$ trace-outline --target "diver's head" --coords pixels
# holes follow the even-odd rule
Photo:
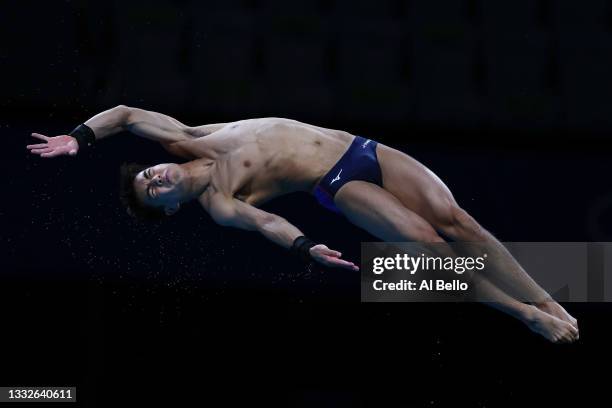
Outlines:
[[[189,196],[189,184],[186,171],[179,164],[169,163],[148,166],[132,163],[121,165],[121,199],[131,216],[146,220],[159,220],[178,211],[181,203]]]

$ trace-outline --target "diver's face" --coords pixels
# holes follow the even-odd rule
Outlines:
[[[134,186],[137,195],[145,205],[157,207],[163,207],[167,214],[173,213],[177,210],[182,200],[188,192],[185,185],[186,173],[179,165],[171,163],[165,163],[150,167],[137,174],[134,180]]]

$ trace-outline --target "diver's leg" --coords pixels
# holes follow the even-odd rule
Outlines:
[[[423,242],[433,242],[438,243],[445,242],[428,222],[412,211],[404,207],[398,199],[384,189],[374,184],[362,181],[350,181],[339,189],[334,199],[336,205],[352,223],[364,229],[373,235],[388,242],[413,240]],[[531,329],[552,341],[564,342],[573,340],[575,329],[569,324],[547,314],[530,305],[520,302],[504,293],[482,277],[475,275],[471,282],[477,299],[524,322]]]
[[[480,225],[466,211],[459,207],[447,186],[431,171],[414,159],[402,152],[379,143],[377,147],[377,154],[383,177],[383,187],[400,201],[405,206],[424,218],[437,230],[454,240],[468,242],[484,242],[492,252],[489,257],[491,267],[488,276],[493,283],[513,291],[519,299],[525,299],[531,301],[542,310],[577,326],[577,321],[571,316],[543,289],[530,277],[500,242]]]

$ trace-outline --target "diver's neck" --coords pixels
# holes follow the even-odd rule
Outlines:
[[[184,201],[190,201],[200,196],[209,186],[212,172],[215,162],[215,160],[208,158],[202,158],[188,162],[181,165],[187,173],[187,178],[186,182],[188,183],[187,187],[189,192],[187,199]]]

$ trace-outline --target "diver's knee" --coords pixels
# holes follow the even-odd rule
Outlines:
[[[485,239],[485,231],[480,225],[467,211],[456,205],[452,205],[444,212],[444,216],[440,221],[440,229],[451,237],[469,241],[480,241]]]
[[[406,234],[408,239],[410,240],[427,243],[433,243],[446,242],[435,230],[432,226],[424,225],[414,228]]]

